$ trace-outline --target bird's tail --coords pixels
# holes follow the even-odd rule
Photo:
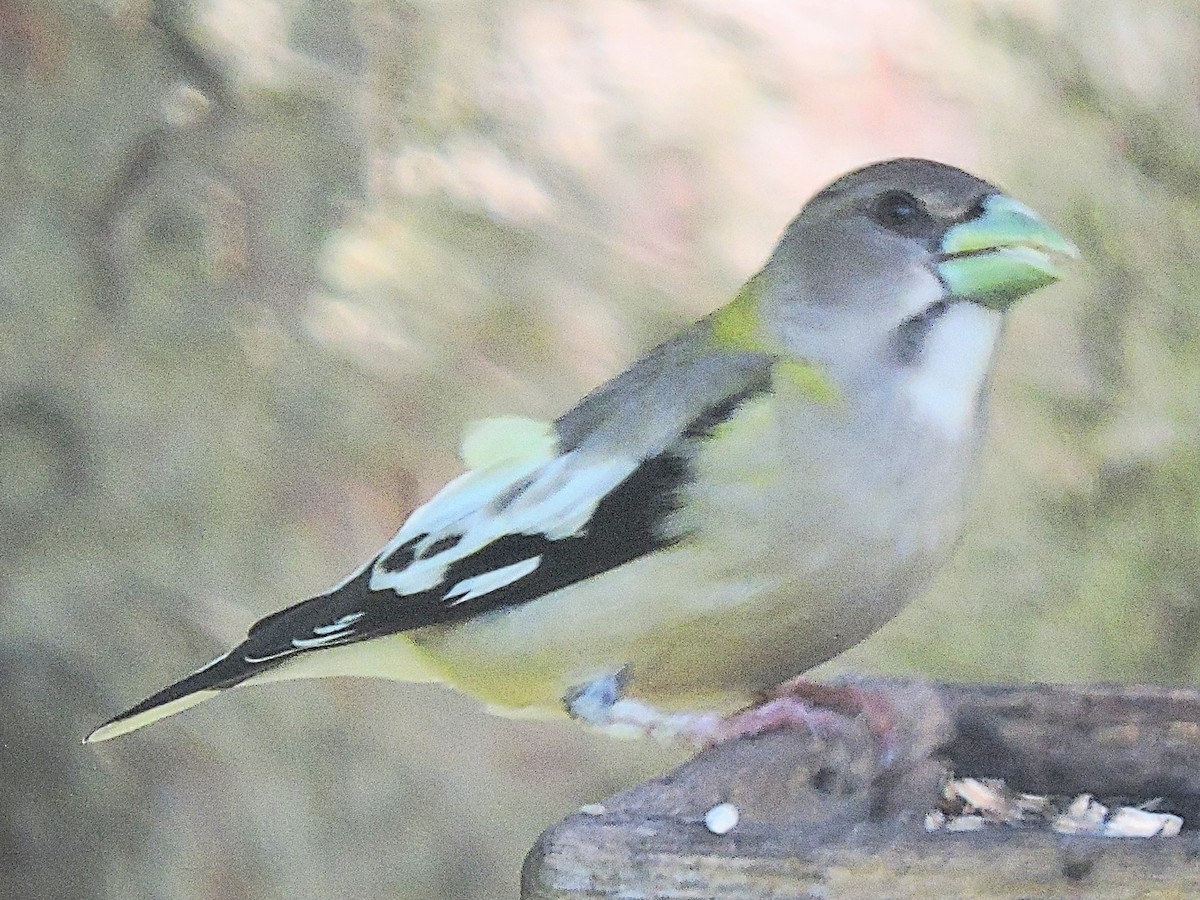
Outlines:
[[[299,679],[351,676],[382,678],[411,682],[432,682],[446,680],[440,665],[404,633],[373,630],[365,626],[371,603],[369,583],[371,568],[366,565],[357,575],[332,590],[264,618],[252,626],[245,640],[231,651],[183,679],[167,687],[92,731],[84,740],[88,744],[115,738],[187,709],[235,686]]]
[[[83,741],[88,744],[104,741],[126,734],[183,711],[238,685],[263,684],[291,680],[349,676],[387,679],[415,683],[433,683],[447,680],[446,674],[434,659],[412,642],[406,634],[397,633],[340,646],[326,647],[274,658],[247,660],[248,641],[189,676],[165,688],[95,729]]]
[[[194,673],[168,686],[93,730],[84,740],[85,744],[101,742],[123,735],[185,710],[215,696],[224,690],[237,684],[246,677],[245,668],[232,663],[229,654],[225,654]]]

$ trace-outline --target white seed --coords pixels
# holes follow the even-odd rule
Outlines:
[[[600,803],[591,803],[580,807],[579,812],[582,814],[589,816],[602,816],[607,812],[606,807]]]
[[[933,832],[938,830],[945,826],[946,818],[945,814],[939,810],[934,809],[927,813],[924,820],[924,827],[927,832]]]
[[[965,778],[955,782],[955,791],[960,798],[974,808],[981,811],[999,812],[1005,804],[1004,798],[992,787],[975,778]]]
[[[977,831],[983,829],[985,825],[985,821],[983,817],[978,815],[963,815],[951,818],[946,825],[946,830],[953,832],[966,832]]]
[[[1166,820],[1159,832],[1159,837],[1174,837],[1179,835],[1184,823],[1181,816],[1169,814],[1164,814]]]
[[[729,833],[739,822],[740,814],[737,806],[728,802],[716,805],[707,811],[704,817],[704,823],[707,829],[713,834],[722,835]]]
[[[1123,807],[1118,809],[1104,826],[1103,835],[1110,837],[1170,837],[1178,835],[1182,825],[1182,818],[1176,815],[1150,812],[1132,807]]]
[[[1065,834],[1100,834],[1108,809],[1088,793],[1077,796],[1065,812],[1052,823],[1053,831]]]

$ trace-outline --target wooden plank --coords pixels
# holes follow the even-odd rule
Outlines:
[[[546,831],[525,862],[522,896],[528,900],[592,898],[990,897],[1200,897],[1200,832],[1186,830],[1179,837],[1146,839],[1063,836],[1050,830],[994,826],[976,833],[925,832],[924,817],[937,803],[946,775],[1001,776],[1021,790],[1069,795],[1088,790],[1100,797],[1138,802],[1162,796],[1162,808],[1185,816],[1185,827],[1200,822],[1200,696],[1197,692],[1143,687],[994,687],[875,681],[862,684],[884,695],[898,714],[896,759],[891,768],[880,770],[876,742],[858,722],[839,734],[819,739],[801,731],[779,732],[714,748],[667,775],[615,795],[590,814],[574,814]],[[741,821],[728,835],[714,835],[703,824],[704,813],[722,801],[737,805]]]

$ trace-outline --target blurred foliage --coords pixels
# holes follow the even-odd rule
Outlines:
[[[520,856],[550,820],[679,759],[665,750],[598,739],[570,726],[499,721],[441,689],[368,683],[285,685],[236,695],[114,744],[82,749],[77,740],[96,722],[225,649],[255,618],[325,587],[368,556],[414,506],[456,472],[455,442],[465,420],[502,412],[551,417],[676,327],[718,305],[760,263],[799,202],[835,175],[873,158],[924,154],[996,179],[1059,224],[1085,251],[1080,272],[1017,309],[996,377],[992,439],[971,533],[932,593],[831,668],[908,672],[944,678],[1195,681],[1200,668],[1200,313],[1194,295],[1200,269],[1200,11],[1184,0],[953,2],[949,0],[548,2],[5,0],[0,8],[0,353],[0,700],[0,895],[30,897],[515,897]]]

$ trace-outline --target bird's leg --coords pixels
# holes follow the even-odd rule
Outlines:
[[[640,700],[623,697],[623,690],[626,674],[622,671],[604,676],[570,691],[563,700],[569,715],[611,736],[622,738],[650,737],[667,744],[689,744],[700,748],[717,742],[713,738],[722,728],[725,719],[717,712],[684,712],[668,713]]]
[[[852,685],[831,685],[812,682],[798,676],[767,691],[758,702],[726,717],[716,712],[665,712],[646,702],[624,696],[625,670],[602,677],[570,691],[563,700],[569,715],[611,736],[621,738],[653,738],[667,744],[688,745],[702,749],[788,727],[801,727],[820,737],[842,733],[853,720],[862,719],[878,743],[882,764],[887,765],[894,756],[896,737],[896,712],[886,698],[875,692]]]
[[[889,701],[879,693],[853,685],[832,685],[813,682],[798,676],[769,690],[758,703],[747,707],[724,720],[712,745],[787,727],[803,727],[820,736],[841,732],[851,720],[862,719],[879,745],[882,759],[885,764],[891,760],[895,752],[897,713]]]

